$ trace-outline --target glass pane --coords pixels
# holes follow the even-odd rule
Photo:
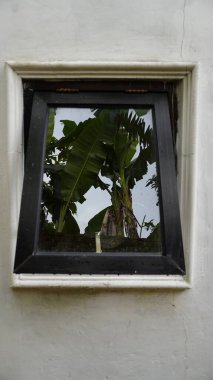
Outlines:
[[[128,109],[119,107],[119,109],[111,108],[57,108],[49,110],[49,117],[43,180],[43,185],[40,220],[39,251],[94,252],[161,252],[161,241],[158,190],[158,176],[157,176],[152,114],[152,110],[135,108]]]

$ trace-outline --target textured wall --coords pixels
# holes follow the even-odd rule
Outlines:
[[[0,380],[56,380],[60,379],[85,380],[116,380],[163,379],[211,380],[213,371],[212,355],[213,349],[213,283],[212,279],[213,263],[212,247],[213,183],[212,176],[213,114],[212,110],[213,92],[213,51],[212,46],[213,24],[213,0],[134,0],[130,1],[114,0],[60,0],[0,0],[0,281]],[[5,60],[30,61],[70,61],[81,60],[114,61],[199,62],[199,72],[197,112],[198,117],[197,182],[196,226],[193,274],[193,289],[184,291],[106,291],[36,290],[28,289],[12,290],[9,286],[11,261],[8,206],[10,201],[9,196],[6,156],[12,157],[13,153],[7,151],[6,137],[7,131],[5,85]]]

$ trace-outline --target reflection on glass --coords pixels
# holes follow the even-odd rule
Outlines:
[[[81,108],[58,108],[49,110],[49,117],[44,170],[40,221],[39,250],[44,251],[90,252],[161,252],[160,220],[159,213],[157,175],[151,110],[118,108],[101,108],[97,109]]]

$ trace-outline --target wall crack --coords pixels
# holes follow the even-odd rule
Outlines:
[[[180,53],[182,60],[183,58],[183,47],[185,35],[185,13],[187,0],[184,0],[183,7],[183,12],[182,10],[183,15],[182,28],[182,33],[181,46]]]
[[[187,380],[188,376],[188,333],[186,323],[184,317],[183,319],[184,336],[184,380]]]

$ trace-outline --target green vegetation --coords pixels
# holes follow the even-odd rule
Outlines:
[[[103,236],[116,236],[120,238],[140,239],[143,227],[152,232],[157,229],[152,220],[145,222],[145,215],[139,222],[134,214],[132,204],[132,191],[137,181],[141,180],[148,171],[148,164],[154,163],[152,129],[146,126],[142,117],[147,111],[130,112],[123,109],[102,109],[94,110],[94,117],[77,124],[70,120],[62,120],[63,126],[63,137],[57,139],[53,135],[54,128],[55,110],[50,110],[45,162],[41,218],[41,230],[51,233],[68,233],[76,236],[80,234],[80,229],[75,217],[77,210],[76,202],[85,203],[85,195],[92,186],[108,192],[111,200],[111,205],[92,217],[85,230],[85,235],[92,236],[99,230]],[[157,188],[154,178],[149,180],[148,185]]]

